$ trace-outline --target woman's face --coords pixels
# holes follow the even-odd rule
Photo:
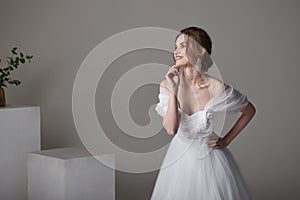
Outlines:
[[[188,64],[188,58],[186,56],[186,48],[187,44],[186,40],[184,36],[185,36],[184,34],[180,34],[177,39],[176,41],[174,53],[173,53],[175,61],[177,66],[184,66]]]

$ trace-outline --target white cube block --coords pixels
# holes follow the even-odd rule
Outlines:
[[[8,105],[5,107],[0,107],[0,200],[23,200],[27,199],[27,156],[29,152],[40,150],[40,108],[37,106],[16,106]]]
[[[115,169],[105,165],[98,160],[102,160],[107,164],[108,162],[110,166],[114,166],[115,162],[113,154],[97,155],[98,159],[94,158],[86,151],[82,149],[72,147],[53,149],[30,153],[28,156],[28,199],[31,200],[115,200]]]

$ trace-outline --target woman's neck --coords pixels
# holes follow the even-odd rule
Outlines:
[[[204,73],[201,74],[196,68],[190,65],[183,67],[183,78],[185,78],[185,81],[189,83],[192,87],[199,87],[199,83],[200,81],[203,85],[203,82],[205,82],[207,78]]]

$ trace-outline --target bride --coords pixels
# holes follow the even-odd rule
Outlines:
[[[248,100],[247,96],[239,91],[229,84],[224,83],[217,79],[205,73],[213,62],[210,57],[212,47],[212,43],[210,38],[206,31],[197,27],[189,27],[182,30],[176,39],[174,57],[176,62],[169,70],[165,76],[166,80],[162,81],[160,85],[159,102],[155,108],[158,114],[163,117],[163,126],[167,133],[173,137],[160,169],[150,200],[247,200],[252,198],[245,182],[240,172],[238,165],[233,156],[227,147],[233,140],[244,128],[254,116],[256,111],[252,103]],[[220,137],[212,131],[213,124],[211,123],[215,113],[223,111],[227,113],[233,113],[242,112],[242,114],[235,124],[224,137]],[[181,66],[183,69],[182,73],[178,72]]]

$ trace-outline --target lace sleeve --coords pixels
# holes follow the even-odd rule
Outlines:
[[[155,109],[158,114],[163,117],[164,117],[166,113],[168,108],[169,94],[167,90],[165,88],[161,87],[160,88],[160,92],[158,96],[159,100],[159,101],[158,105],[157,103]]]

